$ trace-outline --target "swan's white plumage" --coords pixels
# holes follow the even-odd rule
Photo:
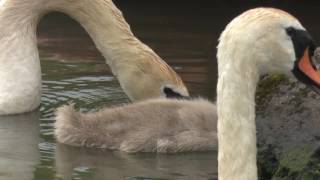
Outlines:
[[[39,19],[44,15],[52,11],[58,11],[66,13],[78,21],[88,32],[93,39],[97,47],[102,53],[113,72],[117,77],[121,86],[129,97],[133,100],[139,100],[154,97],[164,96],[162,89],[165,86],[171,86],[174,91],[184,96],[188,96],[188,91],[178,75],[151,49],[136,38],[132,33],[129,26],[124,19],[122,14],[115,6],[111,0],[78,0],[80,1],[69,0],[1,0],[0,7],[0,105],[0,114],[13,114],[25,112],[33,110],[40,104],[41,86],[41,73],[37,47],[36,46],[36,29]]]
[[[220,37],[217,54],[219,74],[217,87],[218,127],[218,140],[219,144],[218,163],[219,180],[257,180],[256,151],[255,103],[255,92],[257,83],[260,75],[267,73],[288,73],[294,68],[295,53],[292,41],[286,33],[285,27],[292,27],[303,30],[304,29],[298,20],[287,13],[280,10],[269,8],[257,8],[246,12],[237,17],[229,23],[223,32]]]
[[[216,140],[216,122],[217,118],[214,104],[202,99],[188,100],[158,99],[149,100],[114,108],[107,108],[101,111],[92,113],[81,113],[75,111],[73,105],[69,105],[58,108],[56,113],[55,132],[56,137],[59,142],[75,146],[80,146],[101,148],[114,149],[127,152],[149,152],[168,153],[200,151],[216,150],[217,141]]]
[[[0,9],[0,77],[0,115],[5,114],[12,114],[30,111],[38,107],[40,103],[41,85],[41,80],[40,63],[36,43],[35,32],[37,19],[33,17],[32,13],[23,18],[22,14],[29,13],[26,9],[19,9],[21,14],[17,14],[14,9],[7,3],[11,2],[7,0],[3,0]]]

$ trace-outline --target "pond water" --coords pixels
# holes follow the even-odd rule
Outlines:
[[[38,29],[38,39],[41,58],[43,85],[43,91],[41,107],[38,111],[21,115],[0,117],[0,179],[9,180],[17,180],[84,179],[131,179],[195,179],[200,180],[217,179],[217,152],[188,153],[171,155],[145,153],[131,154],[82,148],[76,148],[56,143],[53,133],[54,111],[57,107],[73,100],[82,111],[95,111],[106,106],[111,106],[130,102],[114,77],[113,77],[103,59],[86,33],[78,24],[63,14],[53,13],[43,19]],[[236,15],[244,10],[258,5],[254,3],[236,3],[232,1],[227,1],[223,3],[199,3],[195,4],[190,2],[153,2],[145,1],[133,2],[123,0],[115,2],[123,12],[134,32],[141,40],[150,46],[173,67],[181,76],[194,96],[203,96],[213,100],[215,96],[216,72],[215,49],[219,34],[227,23]],[[301,2],[293,3],[284,2],[275,5],[288,10],[295,15],[300,18],[316,39],[319,39],[320,31],[319,25],[311,23],[319,16],[316,4],[311,2],[301,7]],[[259,5],[271,5],[263,2]]]

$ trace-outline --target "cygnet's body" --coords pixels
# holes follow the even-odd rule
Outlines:
[[[114,108],[107,108],[98,112],[88,113],[80,113],[75,111],[73,105],[64,106],[59,108],[56,113],[55,134],[59,142],[75,146],[80,146],[101,148],[131,152],[150,152],[167,153],[214,150],[217,148],[216,127],[216,122],[217,118],[215,105],[206,100],[201,99],[189,100],[175,100],[160,98]]]

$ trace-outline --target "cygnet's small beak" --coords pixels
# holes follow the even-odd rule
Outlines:
[[[316,62],[315,61],[311,61],[311,57],[312,58],[309,54],[309,48],[306,48],[304,54],[300,60],[299,59],[298,67],[302,73],[303,73],[314,82],[312,83],[317,86],[320,90],[320,71],[319,73],[317,67],[319,67],[319,65],[317,64],[311,64]]]

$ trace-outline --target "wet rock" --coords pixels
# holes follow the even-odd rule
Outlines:
[[[320,47],[319,47],[317,48],[316,48],[314,52],[314,56],[312,58],[313,64],[315,64],[317,69],[319,70],[320,68]]]
[[[294,80],[288,80],[281,76],[273,76],[269,77],[265,77],[261,82],[257,91],[257,118],[258,156],[259,175],[261,180],[267,179],[280,180],[320,179],[320,102],[320,95],[314,92],[303,84]]]
[[[284,153],[283,154],[280,159],[278,168],[274,175],[273,176],[272,180],[285,179],[292,180],[290,179],[312,180],[316,180],[320,179],[320,148],[314,149],[307,146],[303,146],[301,147],[297,147]]]

